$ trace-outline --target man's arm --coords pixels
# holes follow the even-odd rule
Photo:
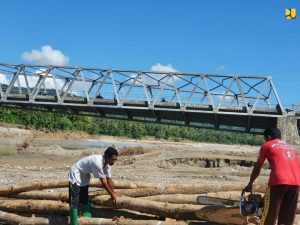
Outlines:
[[[116,203],[116,195],[114,191],[112,179],[110,178],[100,178],[100,181],[103,186],[111,197],[112,200],[115,205]]]
[[[260,172],[262,166],[260,164],[256,163],[255,164],[251,174],[249,183],[248,184],[244,189],[243,191],[249,192],[253,192],[252,191],[253,184],[257,177],[259,176]]]
[[[114,190],[114,187],[112,179],[107,177],[106,179],[107,181],[108,187],[109,185],[110,191],[111,189],[113,193],[116,194]]]

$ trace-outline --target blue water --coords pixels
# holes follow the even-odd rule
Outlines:
[[[126,141],[110,141],[112,142],[107,141],[87,140],[74,140],[70,139],[66,140],[50,140],[34,139],[32,143],[33,146],[43,146],[58,145],[66,149],[76,149],[97,148],[103,148],[110,147],[114,145],[116,148],[131,147],[144,146],[144,147],[149,145],[150,144],[142,143],[134,143]]]

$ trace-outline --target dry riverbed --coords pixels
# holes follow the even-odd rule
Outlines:
[[[105,148],[96,148],[98,147],[79,149],[66,149],[58,145],[39,146],[33,144],[32,139],[65,140],[71,141],[74,140],[94,140],[103,141],[109,143],[134,143],[134,147],[119,147],[120,156],[113,168],[113,178],[118,180],[137,181],[156,183],[162,183],[205,184],[209,185],[232,184],[241,184],[246,185],[253,167],[259,147],[257,146],[245,146],[201,143],[185,142],[174,142],[151,140],[137,140],[104,136],[92,136],[80,133],[50,133],[31,131],[29,145],[25,148],[12,148],[4,149],[3,144],[0,149],[0,153],[5,151],[5,154],[0,154],[0,184],[5,185],[10,184],[25,183],[33,181],[53,179],[67,179],[67,174],[70,166],[80,158],[92,154],[100,154],[104,152]],[[261,174],[257,182],[261,183],[267,182],[270,171],[267,166],[261,170]],[[28,133],[25,131],[26,138],[22,135],[15,136],[16,139],[28,140]],[[0,147],[4,140],[2,134],[2,141],[0,137]]]

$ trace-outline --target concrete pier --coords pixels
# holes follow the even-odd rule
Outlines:
[[[284,117],[282,118],[278,118],[277,121],[277,126],[281,131],[282,136],[282,140],[283,140],[292,145],[296,145],[300,146],[300,141],[298,128],[297,124],[299,119],[300,119],[299,117]]]

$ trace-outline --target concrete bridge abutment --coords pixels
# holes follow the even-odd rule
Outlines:
[[[299,117],[283,117],[281,118],[277,118],[277,127],[281,130],[282,140],[283,140],[292,145],[295,145],[300,146],[300,141],[298,127],[297,125]]]

